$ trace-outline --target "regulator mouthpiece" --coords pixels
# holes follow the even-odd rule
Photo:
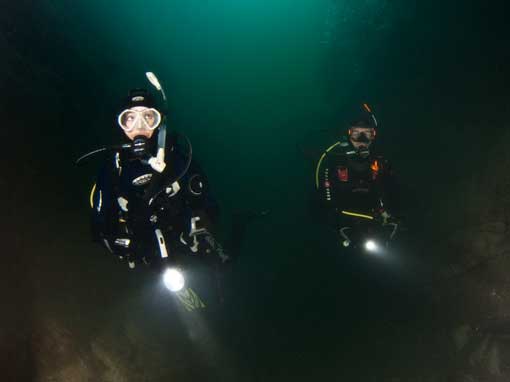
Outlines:
[[[138,158],[142,158],[148,155],[148,139],[144,136],[136,136],[133,140],[132,147],[131,145],[131,150],[134,156]]]

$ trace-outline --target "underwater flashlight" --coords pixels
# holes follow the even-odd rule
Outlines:
[[[377,244],[372,240],[367,240],[365,243],[365,249],[370,252],[375,252],[378,248]]]
[[[175,268],[167,268],[163,275],[163,281],[167,289],[173,292],[177,292],[181,290],[184,286],[185,282],[183,274],[179,270]]]

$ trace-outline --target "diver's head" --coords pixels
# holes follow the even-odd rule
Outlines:
[[[372,117],[369,113],[351,121],[348,132],[349,139],[354,148],[358,150],[363,149],[368,149],[375,139],[376,135],[376,126]]]
[[[122,110],[119,114],[117,119],[119,125],[128,139],[132,141],[139,137],[144,137],[148,140],[151,139],[156,129],[160,126],[162,119],[162,115],[155,107],[156,105],[153,97],[144,89],[135,89],[130,91],[128,96],[124,101]]]

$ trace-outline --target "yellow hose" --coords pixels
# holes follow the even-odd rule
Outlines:
[[[315,176],[316,180],[316,187],[318,190],[319,186],[319,173],[321,164],[327,153],[333,149],[335,147],[341,143],[340,141],[339,141],[329,147],[321,156],[319,160],[316,168],[316,172]]]
[[[96,188],[96,183],[94,183],[90,193],[90,207],[93,208],[94,208],[93,203],[93,196],[95,192]]]
[[[371,220],[375,219],[374,218],[373,216],[367,215],[351,212],[345,211],[341,211],[342,214],[352,216],[363,218]]]

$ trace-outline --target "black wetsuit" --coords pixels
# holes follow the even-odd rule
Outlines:
[[[375,216],[385,211],[389,214],[393,215],[398,213],[398,189],[391,165],[383,156],[370,151],[357,151],[348,140],[342,140],[329,147],[317,165],[316,174],[316,185],[321,203],[330,220],[334,220],[335,224],[341,226],[350,226],[357,219],[355,214],[370,216]]]
[[[195,253],[207,246],[194,245],[195,236],[190,237],[194,228],[210,236],[218,214],[218,207],[211,195],[205,175],[195,161],[188,162],[187,155],[171,144],[167,145],[165,160],[166,167],[162,173],[155,172],[146,161],[141,160],[128,151],[115,152],[102,168],[98,175],[94,190],[91,196],[92,208],[92,228],[95,239],[101,241],[110,251],[120,256],[127,256],[137,260],[146,259],[156,254],[154,249],[157,242],[154,230],[159,229],[164,233],[169,253],[182,246],[192,248]],[[174,181],[186,168],[189,163],[189,168],[177,182]],[[196,220],[192,228],[192,219]],[[124,239],[129,239],[129,244]]]

